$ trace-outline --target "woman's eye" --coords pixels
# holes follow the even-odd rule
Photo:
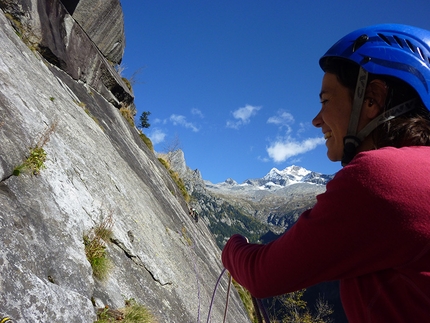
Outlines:
[[[323,106],[326,102],[327,103],[328,100],[326,98],[325,100],[321,100],[320,102]]]

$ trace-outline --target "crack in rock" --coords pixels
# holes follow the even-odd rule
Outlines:
[[[144,268],[151,276],[153,280],[160,284],[161,286],[172,285],[172,282],[166,280],[161,278],[161,277],[152,271],[139,256],[134,254],[130,249],[126,247],[124,243],[119,240],[120,239],[111,238],[111,242],[120,248],[129,259],[130,259],[137,265]]]

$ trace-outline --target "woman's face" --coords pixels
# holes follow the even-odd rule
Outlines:
[[[343,139],[347,132],[352,106],[352,99],[349,90],[338,81],[335,74],[325,73],[322,82],[322,86],[320,94],[320,99],[322,106],[320,111],[312,122],[315,127],[321,128],[325,139],[326,139],[327,153],[328,158],[332,161],[341,161],[343,154]]]

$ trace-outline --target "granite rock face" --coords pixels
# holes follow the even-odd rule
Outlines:
[[[207,317],[214,287],[222,268],[219,249],[204,222],[195,223],[188,214],[188,207],[167,171],[141,139],[138,131],[125,120],[117,107],[134,104],[131,96],[118,79],[96,47],[87,46],[88,37],[60,3],[52,0],[34,1],[1,1],[0,24],[0,305],[0,317],[8,316],[15,322],[95,322],[97,308],[107,305],[114,310],[124,307],[125,300],[133,299],[150,309],[159,322],[201,322]],[[94,277],[92,268],[85,255],[83,236],[108,218],[112,219],[113,235],[106,248],[112,267],[106,279],[100,280]],[[212,322],[221,322],[224,314],[227,278],[223,276],[212,309]],[[233,292],[230,299],[227,322],[249,322],[237,293]],[[14,171],[34,156],[34,148],[42,148],[46,155],[45,166],[37,170],[22,168],[18,177]],[[16,32],[18,22],[25,25],[26,34]],[[39,49],[49,48],[56,60]],[[71,54],[82,44],[79,58]],[[102,65],[108,73],[100,72]]]
[[[107,59],[115,64],[120,64],[124,53],[125,43],[123,12],[119,0],[88,0],[72,1],[62,0],[69,12],[94,42]]]
[[[126,85],[120,75],[115,71],[114,64],[105,57],[97,46],[96,40],[90,38],[91,32],[86,32],[68,12],[63,4],[58,0],[0,0],[0,7],[9,17],[17,32],[28,46],[38,51],[48,62],[64,71],[74,79],[89,85],[117,107],[133,105],[133,96],[130,89]],[[115,17],[110,17],[109,21],[114,24]],[[93,20],[98,9],[94,7]],[[111,42],[105,39],[106,44]],[[118,19],[122,21],[121,14]],[[94,36],[100,37],[93,32]]]

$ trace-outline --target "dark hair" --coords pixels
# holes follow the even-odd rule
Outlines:
[[[368,82],[377,79],[383,80],[387,85],[389,89],[384,109],[387,110],[411,99],[418,98],[418,102],[415,109],[382,124],[375,129],[371,134],[375,145],[378,148],[389,146],[395,147],[412,146],[430,146],[430,113],[423,103],[416,91],[410,85],[403,81],[396,78],[382,75],[369,74]],[[351,61],[339,58],[327,58],[324,62],[323,71],[336,75],[338,80],[341,84],[349,89],[352,101],[353,98],[359,69],[357,64]]]

